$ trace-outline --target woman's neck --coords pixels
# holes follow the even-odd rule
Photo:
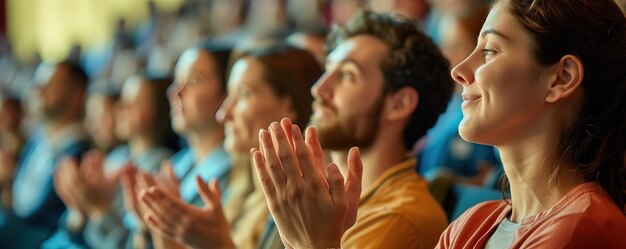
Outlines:
[[[199,132],[201,131],[194,132],[190,132],[186,137],[190,147],[194,154],[196,161],[196,165],[218,147],[220,146],[224,139],[223,129],[213,129],[209,131]]]
[[[509,218],[513,222],[520,222],[523,218],[528,217],[547,210],[551,208],[576,186],[583,183],[582,178],[578,178],[574,172],[572,166],[558,162],[558,142],[561,134],[552,129],[545,129],[528,137],[523,141],[519,141],[510,146],[498,146],[506,175],[510,186],[512,206],[512,212]]]
[[[134,137],[128,141],[128,144],[130,152],[131,157],[137,156],[145,153],[155,147],[156,147],[156,139],[152,138],[153,137],[140,135],[135,137]]]

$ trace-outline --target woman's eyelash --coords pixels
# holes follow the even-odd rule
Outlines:
[[[484,57],[491,55],[497,54],[496,53],[496,51],[491,49],[481,49],[481,51]]]

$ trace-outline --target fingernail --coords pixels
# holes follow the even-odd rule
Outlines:
[[[267,138],[268,136],[268,132],[265,130],[261,130],[260,136],[262,141],[269,139]]]
[[[271,128],[275,131],[280,131],[280,126],[278,122],[274,122],[271,124]]]

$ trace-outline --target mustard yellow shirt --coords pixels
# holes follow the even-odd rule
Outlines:
[[[346,231],[342,239],[342,248],[435,248],[440,236],[447,226],[448,221],[445,212],[430,193],[426,181],[415,172],[416,159],[409,159],[389,169],[383,174],[367,189],[361,195],[356,223],[353,227]]]

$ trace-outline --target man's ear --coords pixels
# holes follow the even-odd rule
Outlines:
[[[584,70],[582,62],[576,57],[572,55],[564,55],[557,63],[554,67],[556,77],[549,84],[547,94],[544,100],[549,103],[555,103],[562,99],[568,98],[570,96],[580,87],[584,76]]]
[[[410,117],[417,107],[419,100],[419,95],[415,88],[409,87],[404,87],[399,90],[395,92],[388,95],[387,97],[384,115],[386,119],[393,121],[403,119]]]

